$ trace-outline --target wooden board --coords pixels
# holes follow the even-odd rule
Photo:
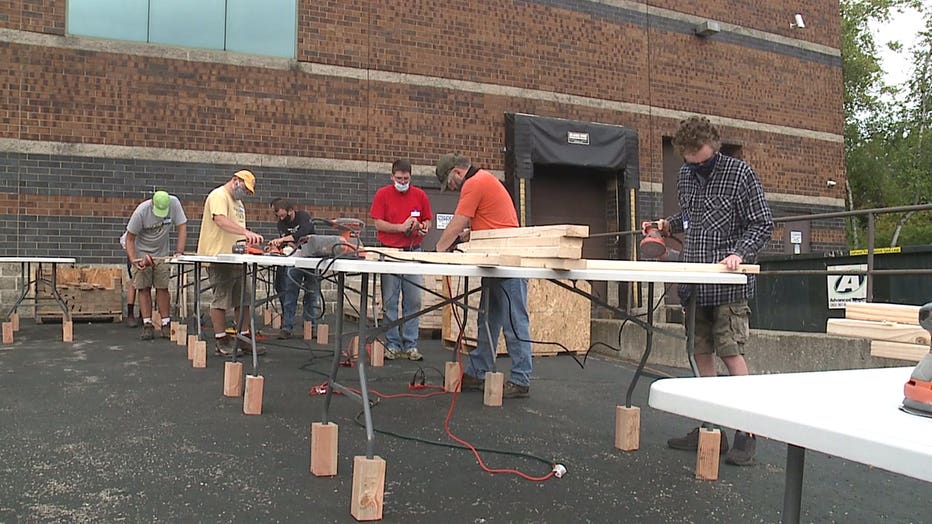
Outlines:
[[[386,260],[418,261],[422,262],[473,265],[482,266],[518,266],[520,262],[520,257],[494,254],[474,253],[419,252],[412,252],[389,248],[377,248],[378,253],[371,251],[367,252],[366,260],[381,260],[380,252],[390,256]]]
[[[918,318],[919,306],[881,303],[850,302],[845,305],[845,317],[851,319],[878,321],[888,321],[911,325],[918,325]]]
[[[681,272],[688,271],[722,273],[734,272],[750,274],[758,274],[760,270],[760,265],[742,264],[734,271],[729,270],[721,264],[713,263],[692,263],[670,262],[640,261],[608,260],[602,259],[586,259],[586,269],[599,269],[625,271],[658,271]]]
[[[920,327],[890,322],[879,322],[850,319],[828,319],[826,330],[828,334],[865,338],[910,344],[918,344],[928,347],[930,343],[930,334]]]
[[[889,358],[893,359],[917,362],[930,352],[928,345],[920,345],[899,343],[886,341],[871,340],[871,357]]]
[[[590,340],[591,304],[585,297],[564,289],[546,280],[533,279],[528,281],[528,304],[531,340],[545,342],[559,342],[568,347],[570,351],[583,352],[589,348]],[[444,311],[442,337],[447,343],[455,343],[460,331],[448,306]],[[464,334],[466,347],[475,347],[477,332],[477,312],[470,309]],[[558,346],[547,344],[532,344],[532,355],[554,355],[564,351]],[[503,334],[498,341],[497,354],[507,354]],[[462,292],[462,285],[458,279],[451,279],[454,294]],[[479,293],[470,296],[469,305],[476,308],[479,304]],[[588,292],[590,288],[589,282],[579,281],[577,286]]]
[[[587,238],[589,235],[589,226],[585,225],[553,225],[549,226],[540,226],[511,228],[476,231],[470,231],[470,241],[486,239],[493,239],[523,237],[525,238],[532,237],[568,237]]]
[[[123,299],[123,268],[118,266],[104,266],[102,267],[58,267],[56,283],[59,293],[69,310],[72,318],[81,320],[102,319],[118,322],[122,319]],[[38,320],[61,319],[63,314],[59,306],[53,299],[49,285],[39,285],[39,297]],[[47,280],[51,279],[51,269],[43,267],[41,277]]]
[[[528,258],[554,258],[573,259],[577,260],[582,258],[582,246],[575,247],[557,244],[553,245],[523,246],[511,246],[485,245],[483,240],[478,242],[470,242],[458,245],[457,248],[467,253],[483,253],[509,255],[519,256],[523,259]]]

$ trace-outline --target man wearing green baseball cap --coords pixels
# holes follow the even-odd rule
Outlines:
[[[137,292],[140,312],[144,324],[141,339],[146,340],[154,340],[156,327],[152,323],[152,309],[151,288],[156,288],[156,301],[161,320],[160,332],[163,337],[170,338],[170,295],[168,290],[170,278],[170,266],[165,258],[172,254],[170,243],[170,230],[173,225],[177,232],[177,247],[173,253],[182,254],[186,243],[186,216],[178,198],[169,194],[164,190],[155,191],[152,198],[138,204],[127,225],[125,248],[129,259],[136,269],[133,278],[133,285]]]

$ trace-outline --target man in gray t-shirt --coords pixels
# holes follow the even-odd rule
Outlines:
[[[133,286],[137,291],[140,313],[143,318],[144,325],[141,337],[145,341],[155,338],[155,328],[152,323],[152,304],[150,290],[154,286],[156,290],[156,300],[161,319],[161,335],[166,338],[170,338],[170,295],[168,290],[170,277],[170,266],[165,258],[172,254],[170,243],[170,229],[173,224],[177,232],[177,247],[174,254],[182,254],[186,243],[186,216],[178,198],[163,191],[156,191],[152,198],[139,204],[133,213],[127,225],[126,251],[130,261],[137,269],[133,277]]]

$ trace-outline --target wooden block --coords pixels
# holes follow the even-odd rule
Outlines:
[[[306,341],[311,341],[313,333],[312,332],[313,327],[312,322],[306,320],[303,324],[303,339]]]
[[[369,350],[369,362],[372,367],[384,367],[384,358],[385,348],[383,344],[380,340],[376,339],[372,344],[367,346]]]
[[[161,326],[161,317],[158,311],[154,309],[154,306],[153,309],[151,316],[153,326]]]
[[[449,392],[455,392],[460,391],[462,375],[462,367],[460,362],[445,362],[445,370],[444,391]]]
[[[178,341],[178,321],[170,321],[170,334],[171,332],[170,339],[171,341],[177,343]]]
[[[712,429],[700,428],[696,468],[696,478],[700,480],[718,480],[721,439],[719,429]]]
[[[247,415],[260,415],[262,411],[262,404],[264,384],[264,377],[260,376],[247,375],[245,378],[245,388],[243,412]]]
[[[348,353],[350,358],[354,360],[358,359],[358,336],[353,336],[350,341],[348,349]]]
[[[886,341],[872,340],[870,353],[872,357],[887,358],[914,362],[918,362],[926,355],[931,351],[928,345],[920,345],[899,343]]]
[[[354,461],[353,483],[351,507],[351,515],[357,520],[362,521],[381,520],[383,512],[383,503],[386,462],[378,456],[369,459],[364,456],[355,456]]]
[[[273,315],[272,309],[267,307],[263,309],[263,321],[264,325],[269,326],[271,326]]]
[[[635,451],[639,449],[640,413],[640,408],[634,407],[616,406],[615,444],[615,448],[625,451]]]
[[[187,335],[187,354],[188,360],[192,360],[193,362],[196,348],[196,344],[198,341],[197,335]]]
[[[310,465],[310,472],[316,476],[335,476],[337,473],[338,459],[338,425],[333,423],[318,423],[316,422],[311,424]]]
[[[845,303],[845,317],[851,319],[878,321],[888,321],[911,325],[918,325],[918,316],[919,306],[911,305],[880,303],[852,302]]]
[[[282,319],[281,314],[280,314],[275,313],[272,317],[272,321],[271,325],[273,329],[281,329],[281,325]]]
[[[10,320],[13,326],[13,331],[17,333],[20,329],[20,318],[19,314],[14,312],[10,317]]]
[[[243,362],[225,362],[224,369],[224,374],[223,395],[227,397],[238,397],[242,395],[243,391]]]
[[[177,344],[184,347],[187,343],[187,325],[183,324],[179,324],[176,328],[178,332],[176,336]]]
[[[2,344],[12,344],[14,341],[13,332],[14,334],[13,323],[11,322],[2,322]]]
[[[194,368],[206,368],[206,341],[195,341],[195,348],[193,357],[192,364]]]
[[[497,372],[487,372],[485,376],[484,391],[484,406],[498,407],[502,406],[502,399],[504,379],[503,373]]]
[[[69,320],[70,321],[63,321],[62,325],[63,333],[63,342],[73,342],[73,322]]]
[[[319,324],[318,327],[316,341],[319,344],[327,344],[329,340],[329,326],[326,324]]]
[[[583,225],[562,224],[561,225],[538,226],[475,231],[470,231],[470,241],[477,240],[499,238],[560,237],[566,237],[587,238],[589,235],[589,226]]]
[[[837,335],[866,338],[908,344],[930,345],[930,334],[924,329],[915,325],[902,324],[886,321],[869,321],[844,318],[846,319],[828,319],[825,333]]]

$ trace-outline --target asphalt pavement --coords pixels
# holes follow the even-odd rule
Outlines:
[[[185,349],[166,340],[140,341],[139,331],[114,324],[76,324],[73,344],[61,343],[60,325],[36,325],[25,319],[13,345],[0,345],[0,522],[355,522],[350,513],[353,457],[366,453],[366,434],[358,422],[361,405],[345,396],[334,397],[330,420],[339,424],[339,471],[336,477],[319,478],[309,473],[310,425],[322,419],[323,397],[310,395],[311,388],[322,383],[331,360],[327,348],[297,340],[265,340],[269,352],[258,360],[265,383],[262,415],[243,415],[243,399],[222,397],[223,359],[210,355],[207,369],[191,368]],[[424,362],[386,361],[385,367],[368,369],[373,396],[386,395],[374,404],[375,454],[387,460],[383,518],[384,522],[521,523],[633,522],[684,523],[779,522],[782,505],[786,445],[761,438],[757,464],[748,468],[722,465],[718,482],[695,480],[695,453],[667,449],[665,439],[689,432],[695,422],[648,408],[648,385],[659,377],[687,374],[683,369],[655,369],[637,385],[633,404],[641,407],[640,450],[628,453],[614,449],[615,406],[622,403],[635,366],[629,363],[592,355],[583,367],[568,355],[536,359],[530,398],[505,400],[502,408],[484,407],[481,393],[445,394],[422,398],[399,397],[423,376],[428,386],[442,385],[442,367],[452,354],[436,340],[423,340]],[[803,522],[929,522],[932,518],[932,486],[924,482],[810,451],[806,462],[802,515]],[[483,449],[481,458],[489,468],[516,470],[522,474],[484,472],[471,451],[454,448],[445,423],[449,416],[449,432]],[[563,478],[535,481],[524,478],[546,476],[557,462],[568,469]],[[341,382],[358,386],[357,368],[340,367]],[[498,360],[507,377],[508,358]]]

